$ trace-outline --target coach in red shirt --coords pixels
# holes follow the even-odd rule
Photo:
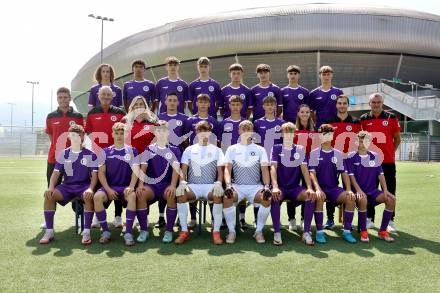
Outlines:
[[[395,153],[401,142],[400,135],[400,126],[396,115],[383,110],[383,95],[376,93],[369,96],[369,103],[371,111],[362,115],[360,118],[362,129],[367,131],[373,134],[373,138],[372,143],[382,151],[383,155],[383,159],[382,166],[387,185],[389,192],[395,195],[396,193],[396,176]],[[373,226],[375,212],[374,207],[369,205],[368,208],[368,215],[367,226]],[[394,222],[394,213],[389,225],[389,230],[392,232],[397,231]],[[385,140],[378,140],[377,136],[373,133],[383,133]]]

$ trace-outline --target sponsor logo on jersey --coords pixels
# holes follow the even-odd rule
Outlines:
[[[103,118],[101,117],[95,117],[96,120],[101,120]]]
[[[165,89],[168,89],[168,86],[164,86],[161,88]]]
[[[58,121],[56,122],[54,122],[53,125],[57,125],[61,123]]]
[[[196,87],[195,90],[201,90],[201,87]]]
[[[321,97],[317,97],[316,100],[321,100],[323,98]]]

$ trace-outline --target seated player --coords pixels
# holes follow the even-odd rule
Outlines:
[[[280,230],[280,205],[283,200],[288,199],[293,203],[294,207],[304,201],[304,230],[302,238],[306,245],[313,245],[314,243],[311,234],[311,225],[315,203],[314,202],[316,195],[312,188],[307,163],[305,148],[299,145],[294,145],[294,135],[296,128],[293,123],[289,122],[283,124],[281,128],[283,139],[283,144],[277,144],[273,146],[271,156],[271,171],[272,193],[271,214],[274,230],[274,239],[273,243],[276,245],[282,245],[282,240]],[[306,188],[302,187],[300,183],[301,179],[301,174],[305,182]]]
[[[106,218],[106,210],[112,201],[119,201],[122,206],[126,207],[126,228],[124,236],[125,243],[128,247],[134,245],[132,230],[133,224],[136,214],[136,199],[135,188],[138,181],[139,160],[136,148],[124,144],[125,134],[128,130],[125,124],[118,122],[112,126],[112,136],[115,144],[104,149],[105,161],[99,166],[98,177],[102,187],[95,193],[94,198],[96,216],[101,226],[103,232],[99,242],[106,245],[111,239],[111,235]]]
[[[240,142],[229,147],[226,152],[225,157],[225,181],[227,189],[226,194],[234,192],[234,199],[240,203],[245,199],[252,204],[259,207],[257,218],[256,229],[254,236],[257,243],[264,243],[265,241],[262,231],[264,227],[271,208],[271,195],[269,187],[270,181],[269,164],[266,152],[263,147],[257,145],[252,142],[253,130],[253,123],[245,119],[239,126]],[[229,230],[227,241],[233,243],[235,240],[235,230],[231,230],[232,224],[228,223],[228,217],[226,220]]]
[[[137,190],[137,213],[141,231],[137,242],[145,242],[149,235],[148,231],[147,210],[149,205],[162,198],[167,205],[166,212],[167,219],[166,224],[166,230],[162,241],[169,244],[173,239],[173,226],[175,222],[177,214],[175,193],[179,175],[181,154],[179,148],[170,144],[168,140],[169,135],[168,122],[159,119],[154,132],[156,139],[155,143],[147,147],[142,156],[141,164],[142,174],[140,181],[146,184],[140,184]]]
[[[70,147],[64,150],[58,158],[53,172],[51,176],[49,186],[44,195],[44,214],[46,226],[46,230],[39,244],[47,244],[54,239],[54,216],[57,203],[63,206],[74,199],[77,198],[84,200],[84,212],[85,222],[82,240],[82,244],[86,245],[91,244],[90,231],[93,215],[93,195],[98,179],[97,175],[98,167],[97,156],[91,151],[83,147],[85,132],[83,127],[77,124],[73,124],[68,131],[68,137],[71,143]],[[59,177],[64,172],[63,182],[56,186]]]
[[[329,201],[337,205],[344,204],[345,208],[343,218],[344,218],[343,229],[343,238],[350,243],[357,243],[350,231],[355,209],[355,196],[350,187],[350,180],[345,169],[344,162],[344,158],[342,152],[332,148],[331,143],[333,139],[334,128],[328,124],[322,124],[318,130],[321,143],[321,147],[313,150],[310,155],[309,164],[311,179],[315,188],[316,194],[315,220],[316,226],[316,242],[323,244],[327,243],[323,227],[323,205],[324,201]],[[340,187],[338,177],[341,173],[346,190]]]
[[[215,145],[209,143],[210,136],[212,135],[212,126],[206,121],[201,121],[196,124],[196,130],[198,143],[190,146],[183,152],[181,161],[182,165],[182,171],[180,175],[180,183],[176,191],[177,203],[177,208],[181,230],[179,236],[175,241],[176,244],[182,244],[189,239],[189,234],[187,225],[188,201],[203,200],[207,200],[213,202],[213,231],[212,235],[214,244],[219,245],[224,243],[220,235],[220,228],[222,220],[223,203],[222,205],[223,189],[222,185],[223,177],[223,154],[220,148]]]
[[[372,139],[370,134],[366,131],[360,131],[357,136],[358,138],[358,151],[347,159],[347,166],[353,190],[355,190],[358,198],[366,198],[370,204],[374,206],[383,203],[385,204],[382,220],[378,235],[379,239],[383,239],[387,242],[392,242],[395,240],[389,234],[387,227],[394,211],[396,200],[395,196],[388,191],[386,182],[379,159],[376,153],[367,151]],[[369,241],[368,233],[366,228],[367,214],[366,208],[367,204],[365,200],[363,207],[359,209],[359,218],[361,234],[361,241],[365,242]],[[377,180],[379,180],[382,190],[377,189]]]

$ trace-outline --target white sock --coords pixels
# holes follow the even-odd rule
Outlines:
[[[181,231],[188,231],[187,223],[188,209],[188,204],[186,203],[177,203],[177,208],[180,226],[181,226]]]
[[[229,231],[229,233],[235,233],[236,219],[236,207],[234,206],[232,206],[228,208],[223,208],[223,212]]]
[[[213,206],[213,221],[214,219],[213,230],[215,232],[219,232],[222,221],[222,215],[223,205],[214,203]]]
[[[257,219],[256,233],[261,233],[266,223],[266,221],[270,212],[270,205],[269,207],[265,207],[261,205],[258,212]]]
[[[84,229],[83,232],[83,234],[90,234],[90,229]]]
[[[46,232],[54,234],[54,229],[46,229]]]

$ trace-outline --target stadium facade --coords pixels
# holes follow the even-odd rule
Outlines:
[[[335,4],[305,4],[240,10],[170,23],[129,36],[105,48],[103,53],[104,62],[114,65],[117,79],[116,83],[120,85],[131,78],[131,61],[140,58],[148,63],[147,79],[155,81],[165,75],[164,59],[172,54],[181,60],[180,76],[189,83],[197,77],[195,62],[199,56],[208,56],[212,62],[211,76],[222,85],[229,83],[227,69],[230,64],[238,62],[244,66],[245,72],[244,84],[251,86],[257,83],[255,68],[258,63],[266,63],[272,66],[271,80],[282,87],[287,83],[285,68],[290,64],[296,64],[302,67],[301,84],[311,90],[319,84],[317,72],[321,65],[330,65],[335,69],[334,85],[346,89],[354,99],[354,110],[363,111],[368,91],[374,91],[374,86],[395,95],[387,106],[395,109],[403,117],[417,120],[421,119],[436,120],[440,119],[439,99],[437,93],[428,88],[419,92],[424,95],[422,100],[414,96],[414,87],[393,87],[380,83],[380,79],[408,81],[440,88],[440,16],[423,12],[379,6]],[[99,52],[83,66],[72,81],[71,87],[75,94],[74,103],[81,112],[87,113],[88,90],[94,82],[92,77],[100,59]]]

